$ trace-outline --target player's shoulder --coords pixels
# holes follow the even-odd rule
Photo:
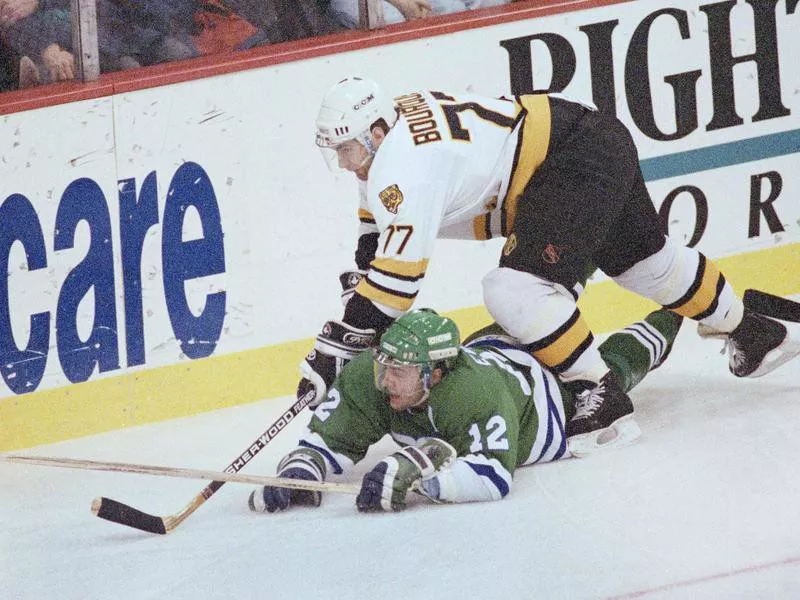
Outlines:
[[[391,144],[391,134],[380,148],[370,169],[366,190],[366,204],[376,219],[379,228],[383,228],[390,222],[401,216],[406,219],[427,218],[431,209],[446,200],[431,184],[433,166],[442,163],[431,156],[423,157],[412,151],[398,151],[398,146]],[[422,198],[426,202],[418,202]]]
[[[372,355],[370,351],[364,351],[357,355],[344,366],[336,381],[338,387],[346,391],[351,389],[365,391],[370,388],[374,388],[373,363]]]
[[[361,352],[348,362],[343,369],[343,373],[345,373],[349,376],[363,375],[365,373],[372,374],[372,366],[373,360],[372,353],[369,349],[365,351]]]
[[[401,113],[397,121],[391,128],[382,142],[376,156],[376,161],[380,162],[382,156],[393,158],[392,165],[397,165],[397,156],[401,156],[405,159],[399,163],[412,162],[418,162],[422,164],[443,145],[435,142],[448,141],[446,137],[439,135],[432,135],[427,138],[423,138],[419,135],[423,130],[430,131],[440,131],[442,126],[438,120],[438,114],[429,111],[425,115],[431,115],[423,122],[414,119],[413,114],[410,118]]]
[[[455,365],[433,389],[444,402],[458,405],[458,410],[463,410],[469,406],[481,412],[487,410],[491,411],[495,404],[499,404],[503,402],[506,396],[504,389],[505,382],[496,365],[479,359],[475,353],[462,348]]]
[[[377,188],[382,189],[392,183],[400,184],[407,188],[428,188],[431,181],[450,171],[453,164],[459,162],[463,154],[463,148],[453,142],[451,136],[441,131],[444,126],[442,119],[427,117],[424,123],[402,115],[382,141],[376,153],[369,171],[367,191]],[[419,136],[421,131],[426,131],[432,135],[424,139]],[[428,110],[425,115],[431,114]]]

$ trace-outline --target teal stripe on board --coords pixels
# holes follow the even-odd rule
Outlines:
[[[646,182],[739,164],[779,156],[800,153],[800,129],[793,130],[746,139],[642,160],[639,162]]]

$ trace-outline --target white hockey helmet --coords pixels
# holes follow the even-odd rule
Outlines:
[[[383,119],[390,128],[397,122],[397,112],[393,100],[375,81],[358,77],[349,77],[339,82],[329,89],[323,98],[316,122],[316,144],[322,150],[328,164],[332,166],[336,164],[330,160],[335,157],[335,150],[338,145],[349,140],[356,140],[364,146],[371,157],[377,152],[370,136],[370,128],[378,119]]]

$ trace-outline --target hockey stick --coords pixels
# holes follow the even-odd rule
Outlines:
[[[174,529],[208,500],[224,485],[224,481],[214,480],[204,488],[180,511],[172,515],[162,516],[151,515],[135,508],[109,498],[101,497],[92,500],[92,510],[97,516],[106,520],[152,533],[166,534]],[[312,388],[283,414],[223,471],[230,473],[237,473],[304,409],[307,404],[313,400],[315,393]]]
[[[743,299],[744,305],[749,308],[764,315],[792,322],[800,322],[800,303],[778,296],[754,289],[747,289],[744,294]]]
[[[57,467],[97,471],[132,473],[177,478],[200,479],[211,479],[215,481],[274,486],[292,489],[343,493],[357,495],[361,486],[332,482],[302,480],[289,478],[242,474],[187,468],[158,466],[128,463],[66,458],[0,454],[0,461],[41,466]],[[92,512],[97,512],[94,503]]]

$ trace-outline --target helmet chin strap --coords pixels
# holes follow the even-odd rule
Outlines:
[[[426,389],[423,394],[423,395],[419,401],[409,408],[416,409],[420,408],[421,407],[427,402],[430,392],[430,390]]]
[[[374,143],[373,139],[370,133],[368,132],[362,132],[357,138],[362,144],[370,155],[370,156],[374,156],[377,150]]]
[[[366,149],[367,155],[357,168],[360,169],[368,165],[368,164],[374,157],[377,151],[377,149],[369,131],[366,131],[353,138],[357,141]]]
[[[364,159],[356,168],[357,171],[366,167],[369,165],[374,157],[373,155],[369,155],[364,158]]]
[[[429,368],[424,368],[421,374],[421,381],[423,389],[423,393],[421,399],[412,406],[412,408],[417,408],[423,405],[428,399],[430,394],[431,388],[431,379],[432,373]]]

